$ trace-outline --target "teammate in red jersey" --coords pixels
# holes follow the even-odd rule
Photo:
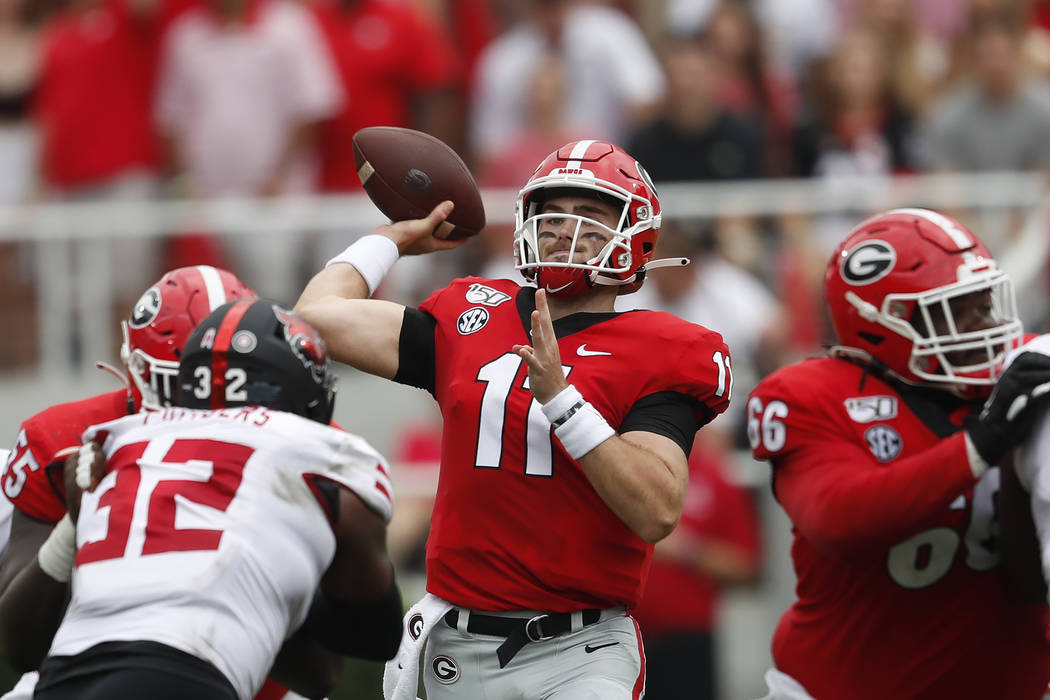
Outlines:
[[[144,293],[121,326],[125,337],[120,351],[126,374],[117,372],[126,383],[126,388],[77,401],[55,405],[23,421],[0,483],[6,498],[14,504],[8,548],[0,564],[0,603],[4,600],[13,578],[32,561],[43,543],[66,513],[61,475],[63,461],[79,447],[81,434],[87,427],[142,410],[155,410],[170,404],[177,376],[179,352],[196,324],[217,307],[236,298],[255,298],[255,293],[232,273],[207,266],[192,266],[170,271]],[[39,589],[40,600],[18,601],[8,607],[21,614],[0,616],[0,653],[13,668],[29,671],[39,666],[65,608],[66,596],[47,597],[48,591]],[[283,697],[286,692],[272,684],[263,689],[269,699]],[[18,698],[31,696],[32,682],[20,684],[30,695],[14,695]]]
[[[771,374],[751,393],[746,413],[753,456],[772,463],[774,494],[793,522],[797,601],[782,617],[771,644],[775,666],[766,676],[771,698],[1012,698],[1041,698],[1047,683],[1047,619],[1044,606],[1025,606],[1010,597],[1004,584],[997,541],[996,499],[999,486],[998,458],[1022,437],[1041,384],[1050,380],[1050,360],[1029,353],[999,376],[1006,355],[1023,337],[1010,283],[979,239],[957,221],[925,209],[899,209],[875,216],[856,227],[834,252],[826,271],[825,296],[839,344],[826,357],[806,360]]]
[[[664,313],[644,311],[614,313],[615,296],[638,289],[649,267],[660,224],[660,203],[644,168],[618,147],[595,140],[566,144],[544,160],[517,197],[516,267],[540,288],[523,287],[511,281],[465,277],[434,293],[417,309],[367,298],[399,255],[446,249],[458,244],[431,236],[452,210],[450,201],[437,206],[426,219],[381,226],[332,260],[307,286],[296,309],[322,333],[334,358],[374,374],[428,390],[439,402],[444,421],[440,475],[427,551],[427,593],[448,604],[418,618],[410,612],[405,640],[428,638],[424,682],[430,700],[467,697],[565,697],[638,698],[644,686],[644,659],[637,627],[627,611],[639,601],[654,544],[670,532],[680,517],[687,480],[687,454],[697,429],[727,407],[731,379],[729,354],[719,334]]]

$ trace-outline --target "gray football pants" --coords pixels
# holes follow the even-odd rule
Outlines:
[[[496,650],[504,641],[503,637],[467,633],[466,626],[470,611],[460,608],[459,624],[455,630],[441,620],[433,629],[427,642],[422,672],[428,700],[621,700],[636,700],[644,695],[644,669],[641,637],[634,619],[624,613],[623,609],[604,610],[598,622],[551,639],[527,644],[500,670]],[[516,611],[505,616],[528,618],[539,613],[527,611]]]

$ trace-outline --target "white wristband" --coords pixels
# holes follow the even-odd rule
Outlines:
[[[37,558],[40,568],[52,578],[60,582],[68,582],[71,577],[76,551],[75,527],[68,513],[56,525],[38,551]]]
[[[371,296],[400,256],[397,245],[394,241],[384,236],[376,234],[369,234],[359,239],[339,254],[331,259],[326,263],[325,268],[338,263],[346,263],[352,265],[364,278]]]
[[[547,402],[541,406],[542,411],[552,425],[556,428],[563,423],[562,416],[577,403],[584,403],[584,399],[578,390],[571,383],[568,386]]]
[[[555,428],[555,434],[567,452],[574,460],[578,460],[616,433],[602,415],[590,403],[585,401],[579,391],[571,385],[542,406],[544,414]]]

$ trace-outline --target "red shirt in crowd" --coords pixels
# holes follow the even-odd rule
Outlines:
[[[459,57],[452,49],[453,44],[440,24],[423,15],[409,4],[399,4],[381,0],[364,0],[354,3],[341,3],[336,0],[318,0],[312,6],[335,62],[347,98],[343,109],[334,117],[324,122],[319,135],[321,158],[321,187],[323,191],[344,191],[361,188],[353,157],[352,136],[361,128],[379,125],[409,127],[411,122],[412,98],[429,92],[457,85],[460,79]]]
[[[53,187],[70,188],[95,185],[132,170],[156,170],[161,155],[151,116],[160,40],[165,29],[180,11],[193,4],[192,0],[164,0],[154,13],[135,14],[124,0],[106,0],[96,6],[71,10],[56,17],[45,32],[35,115],[42,132],[41,169],[46,183]]]

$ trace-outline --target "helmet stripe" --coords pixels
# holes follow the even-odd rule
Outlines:
[[[254,302],[249,300],[244,300],[232,305],[228,310],[217,331],[212,351],[211,372],[211,390],[210,403],[212,408],[221,408],[225,406],[225,393],[226,373],[228,366],[227,356],[232,338],[244,315],[252,306]]]
[[[965,250],[974,247],[974,241],[968,236],[966,232],[959,228],[953,220],[939,213],[930,210],[919,208],[903,208],[888,212],[888,214],[903,214],[916,216],[924,219],[935,225],[945,233],[960,250]]]
[[[581,168],[581,161],[592,144],[596,142],[595,140],[584,140],[576,143],[569,155],[569,161],[565,167],[569,169],[577,169]]]
[[[220,306],[228,301],[221,277],[215,267],[204,265],[197,265],[196,268],[201,275],[204,284],[208,299],[209,311],[213,311]]]

